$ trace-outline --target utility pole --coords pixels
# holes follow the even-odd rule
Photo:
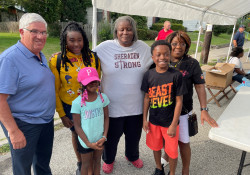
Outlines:
[[[211,43],[212,35],[212,26],[211,24],[207,24],[207,28],[205,34],[204,41],[201,54],[200,61],[203,64],[207,64],[208,60],[208,57]]]

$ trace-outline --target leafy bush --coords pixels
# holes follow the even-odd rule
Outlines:
[[[99,31],[98,32],[98,39],[101,41],[109,40],[113,38],[111,27],[111,26],[110,24],[106,22],[104,22],[100,23],[101,26]]]
[[[233,26],[231,25],[214,25],[213,28],[213,33],[215,36],[219,36],[222,32],[223,33],[231,34],[233,30]]]
[[[160,31],[162,28],[163,30],[163,23],[155,23],[153,24],[152,25],[151,30]]]
[[[147,30],[147,39],[150,40],[154,40],[158,35],[158,31],[152,30]]]
[[[166,18],[162,18],[156,23],[164,23],[166,21],[170,21],[171,23],[172,25],[172,23],[177,24],[183,24],[183,21],[182,20],[178,20]]]
[[[56,37],[60,37],[61,30],[61,26],[59,22],[54,22],[56,23],[52,23],[48,24],[48,32],[49,36]]]
[[[138,39],[143,40],[147,40],[147,29],[137,29]]]
[[[180,31],[185,31],[185,27],[181,24],[172,24],[171,27],[172,30],[175,31],[182,30]]]
[[[171,24],[171,29],[175,31],[179,30],[184,31],[185,31],[185,27],[181,24],[173,24],[175,23]],[[161,31],[159,30],[163,29],[163,25],[165,24],[162,23],[154,23],[151,28],[152,30]]]

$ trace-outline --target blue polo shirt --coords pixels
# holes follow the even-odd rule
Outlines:
[[[55,110],[55,78],[47,65],[47,61],[44,55],[40,52],[43,64],[39,61],[37,56],[31,52],[19,41],[17,43],[6,50],[0,55],[0,93],[9,95],[7,101],[9,105],[11,111],[14,118],[17,118],[25,122],[33,124],[39,124],[46,123],[50,122],[53,118]]]
[[[237,31],[235,35],[234,36],[233,40],[236,40],[238,48],[239,47],[243,47],[245,39],[244,31],[243,33],[242,33],[238,31]]]

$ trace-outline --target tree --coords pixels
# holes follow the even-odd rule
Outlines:
[[[87,14],[86,10],[87,6],[92,5],[91,2],[92,1],[80,0],[61,0],[60,7],[60,20],[65,22],[66,21],[74,21],[86,23],[86,14]]]
[[[58,20],[59,19],[58,12],[58,6],[59,0],[17,0],[17,3],[24,8],[26,12],[32,13],[37,13],[41,15],[48,23],[52,23]]]
[[[72,20],[85,23],[86,21],[85,17],[87,12],[86,13],[86,8],[90,6],[92,6],[91,0],[5,0],[1,1],[0,6],[0,8],[2,4],[15,4],[20,6],[24,8],[26,12],[33,13],[31,12],[37,13],[44,17],[45,20],[49,23],[53,23],[59,20],[64,21],[70,21]]]
[[[145,16],[129,15],[127,16],[131,16],[136,22],[136,24],[138,29],[147,29],[147,18]],[[127,15],[128,14],[123,14],[119,13],[111,12],[111,18],[114,22],[118,17]]]
[[[8,7],[11,6],[15,6],[16,2],[16,0],[1,0],[0,3],[0,9],[5,9],[6,11]]]

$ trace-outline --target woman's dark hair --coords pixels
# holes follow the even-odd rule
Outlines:
[[[191,40],[187,33],[186,33],[182,31],[176,31],[167,36],[166,41],[170,43],[171,44],[173,39],[174,39],[176,36],[178,40],[183,39],[186,45],[186,47],[184,55],[188,55],[187,54],[191,45]]]
[[[166,42],[168,41],[162,40],[158,40],[154,42],[151,46],[151,53],[153,56],[153,50],[154,50],[156,46],[163,45],[167,45],[165,46],[169,47],[170,52],[171,54],[172,48],[170,44],[171,43]]]
[[[81,33],[81,34],[83,38],[83,47],[81,51],[82,57],[83,62],[86,67],[91,65],[91,59],[89,58],[92,58],[91,50],[89,48],[89,42],[87,37],[86,34],[81,26],[77,23],[73,21],[70,21],[62,31],[60,38],[61,52],[61,56],[63,65],[61,66],[65,67],[65,71],[68,71],[67,65],[66,64],[67,62],[71,64],[72,67],[73,65],[69,59],[68,58],[66,54],[67,44],[67,33],[73,31]]]
[[[234,47],[236,48],[233,48],[231,53],[230,56],[234,57],[238,57],[239,55],[240,54],[244,52],[243,48],[239,47]]]

